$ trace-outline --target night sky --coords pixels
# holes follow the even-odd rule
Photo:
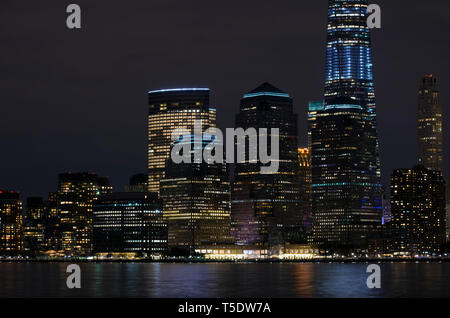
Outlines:
[[[40,0],[1,0],[0,5],[0,189],[20,190],[24,196],[41,195],[56,190],[58,172],[92,171],[110,178],[116,190],[121,191],[132,174],[146,171],[146,151],[147,91],[152,89],[182,87],[211,87],[211,104],[217,108],[219,128],[233,127],[241,96],[266,80],[292,95],[299,118],[300,143],[306,144],[306,121],[307,101],[323,99],[327,9],[327,0],[242,0],[238,1],[174,0],[124,1],[112,0]],[[373,0],[382,7],[382,29],[373,32],[374,69],[383,181],[386,186],[393,168],[409,168],[417,162],[416,132],[417,92],[421,76],[427,73],[436,74],[440,79],[444,115],[446,175],[450,175],[450,111],[450,0]],[[82,7],[82,30],[66,29],[66,6],[75,2]]]

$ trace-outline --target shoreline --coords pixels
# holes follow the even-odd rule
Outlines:
[[[339,263],[343,264],[360,263],[437,263],[450,262],[450,258],[410,259],[394,258],[396,259],[377,259],[373,258],[363,259],[323,259],[301,260],[219,260],[191,260],[187,259],[175,260],[149,260],[143,259],[139,260],[125,259],[91,260],[83,259],[77,259],[51,259],[47,260],[25,259],[0,259],[0,263],[82,263],[150,263],[173,264],[246,264],[251,263],[256,264],[260,263],[265,264],[281,264],[298,263],[302,264],[319,263]]]

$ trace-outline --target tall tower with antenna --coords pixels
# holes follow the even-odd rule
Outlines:
[[[312,162],[313,216],[313,239],[315,243],[333,248],[365,248],[371,238],[376,237],[382,221],[382,192],[376,120],[376,114],[371,43],[371,32],[367,25],[367,0],[329,0],[328,18],[325,92],[323,109],[317,112],[314,128],[311,133]]]

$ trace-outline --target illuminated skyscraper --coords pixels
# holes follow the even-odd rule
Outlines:
[[[93,250],[95,254],[99,254],[105,256],[109,254],[127,254],[131,256],[139,256],[143,257],[162,256],[167,252],[167,225],[163,219],[162,204],[155,193],[145,193],[139,192],[135,193],[127,192],[125,193],[116,193],[103,195],[94,203],[93,210]]]
[[[419,163],[432,170],[443,171],[443,140],[442,119],[443,117],[442,106],[440,102],[440,91],[438,82],[436,77],[432,75],[427,75],[422,79],[419,91],[418,124],[418,137]]]
[[[159,181],[164,178],[166,161],[169,157],[172,142],[171,135],[174,130],[179,128],[183,128],[193,133],[193,128],[195,120],[201,120],[202,124],[203,130],[216,126],[216,109],[210,108],[209,93],[209,89],[205,88],[182,88],[178,89],[168,89],[149,91],[149,98],[148,135],[148,190],[159,194]]]
[[[303,225],[309,230],[311,230],[312,223],[311,222],[312,200],[312,180],[311,157],[310,148],[298,148],[299,166],[300,192],[300,197],[303,216]]]
[[[272,139],[272,128],[279,128],[279,170],[274,174],[261,174],[261,168],[262,164],[259,157],[256,163],[250,162],[248,141],[246,141],[247,156],[245,163],[236,163],[234,183],[232,194],[232,230],[238,244],[268,244],[274,246],[288,242],[295,243],[302,239],[303,216],[300,207],[299,174],[297,126],[297,116],[293,111],[293,101],[290,95],[268,83],[264,83],[252,91],[244,95],[240,104],[240,112],[236,117],[236,128],[253,129],[267,128],[267,138]]]
[[[419,254],[427,254],[440,253],[445,242],[446,225],[445,214],[445,182],[440,171],[431,170],[427,169],[423,166],[417,166],[412,169],[404,169],[394,170],[391,179],[391,205],[392,219],[391,223],[392,231],[392,252],[410,255]]]
[[[43,250],[48,251],[58,251],[62,250],[62,244],[60,226],[60,219],[58,211],[58,206],[57,193],[55,192],[51,192],[48,199],[44,204],[46,206],[43,219],[44,225]]]
[[[304,150],[299,153],[300,171],[299,171],[301,180],[300,189],[304,197],[305,193],[308,197],[309,201],[302,200],[302,205],[306,207],[304,218],[304,224],[309,232],[312,230],[312,135],[313,131],[317,128],[317,120],[318,116],[322,116],[324,108],[324,101],[312,101],[308,103],[308,143],[307,154]],[[309,158],[309,169],[305,164],[305,157],[306,153]],[[307,189],[309,193],[305,192],[304,189],[305,185],[309,185]]]
[[[230,185],[226,163],[219,163],[209,164],[204,161],[200,163],[195,163],[192,157],[192,163],[184,163],[176,164],[169,159],[166,165],[165,178],[160,182],[161,190],[160,195],[163,201],[164,218],[168,222],[169,236],[169,247],[175,247],[190,251],[197,247],[208,245],[227,244],[233,243],[230,232]],[[192,156],[195,149],[202,150],[210,146],[213,141],[217,144],[223,142],[216,139],[216,136],[208,135],[203,135],[200,140],[190,135],[180,136],[175,145],[185,144],[192,152]]]
[[[316,101],[314,102],[309,102],[308,107],[308,147],[310,151],[311,152],[312,146],[312,132],[316,127],[316,120],[319,112],[323,111],[324,109],[324,102],[322,101]]]
[[[319,244],[346,248],[366,246],[368,238],[376,235],[380,227],[382,218],[380,170],[376,124],[376,116],[374,86],[372,70],[371,32],[367,25],[367,0],[329,0],[326,76],[324,109],[317,112],[315,123],[312,128],[313,204],[313,223],[314,241]]]
[[[69,255],[86,256],[90,255],[92,251],[92,233],[93,203],[98,199],[100,195],[111,193],[112,189],[107,178],[101,178],[93,173],[65,173],[59,175],[59,182],[57,196],[57,205],[59,221],[60,221],[59,227],[61,243],[61,247],[65,254]]]
[[[447,242],[450,242],[450,181],[448,178],[446,181],[446,232]]]
[[[22,251],[23,244],[22,241],[22,202],[20,199],[20,194],[13,191],[6,191],[0,190],[0,256],[14,256],[19,255]]]
[[[23,220],[24,251],[29,255],[35,255],[43,249],[44,237],[44,221],[47,205],[41,197],[32,197],[27,199],[27,203]]]
[[[383,195],[382,203],[382,207],[383,213],[382,212],[383,218],[383,224],[386,224],[392,221],[391,205],[390,200],[385,196],[387,195]]]

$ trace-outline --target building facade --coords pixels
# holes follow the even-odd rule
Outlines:
[[[116,193],[103,195],[93,204],[93,253],[99,255],[116,255],[120,254],[144,257],[159,257],[166,254],[167,250],[167,225],[163,219],[162,204],[155,193],[148,193],[138,192],[136,193],[128,192],[126,193]]]
[[[382,216],[380,166],[376,125],[376,114],[370,29],[367,25],[367,0],[330,0],[328,11],[328,26],[325,95],[324,108],[317,111],[311,132],[313,195],[313,238],[315,243],[341,249],[350,249],[354,247],[361,249],[367,247],[368,239],[378,234],[381,228]]]
[[[148,191],[151,192],[159,193],[159,181],[165,177],[165,165],[170,153],[172,142],[171,135],[175,129],[185,129],[193,134],[194,121],[198,120],[201,121],[204,130],[216,126],[216,110],[210,107],[209,93],[209,89],[205,88],[182,88],[178,89],[168,89],[149,91],[148,139]]]
[[[312,228],[312,178],[311,157],[311,153],[309,148],[298,148],[299,166],[299,174],[300,186],[299,184],[300,192],[301,207],[303,214],[303,225],[309,232]]]
[[[411,256],[418,255],[429,255],[441,253],[443,245],[445,242],[446,223],[445,216],[445,182],[440,171],[430,170],[422,166],[416,166],[411,169],[399,169],[393,171],[391,179],[391,210],[392,216],[391,227],[392,239],[391,250],[394,254]]]
[[[390,223],[392,219],[391,207],[391,203],[389,199],[388,199],[386,195],[383,195],[382,203],[383,213],[383,222],[381,223],[385,224]]]
[[[23,251],[22,215],[22,202],[20,199],[20,194],[16,192],[0,190],[0,256],[15,256],[20,255]]]
[[[64,173],[59,175],[59,179],[57,195],[57,210],[59,221],[59,237],[61,245],[61,249],[66,255],[83,256],[87,256],[91,255],[92,249],[92,231],[93,205],[100,195],[111,193],[112,189],[107,178],[98,177],[95,173],[81,172],[83,173]]]
[[[318,115],[319,117],[324,109],[324,102],[322,101],[312,101],[308,103],[308,147],[311,153],[312,147],[312,133],[316,128],[316,120]]]
[[[272,139],[272,128],[279,128],[279,141],[279,167],[278,172],[271,174],[261,174],[262,163],[259,156],[256,162],[251,162],[249,156],[250,149],[248,142],[249,136],[243,141],[235,140],[236,146],[245,141],[246,157],[244,163],[235,164],[234,183],[232,193],[232,231],[237,243],[242,245],[265,244],[274,246],[288,242],[295,243],[303,238],[303,217],[300,204],[298,148],[297,116],[293,111],[293,101],[290,95],[268,83],[264,83],[252,91],[244,95],[240,103],[240,111],[236,118],[236,127],[245,130],[267,128],[267,139]]]
[[[440,90],[438,81],[436,77],[432,75],[426,75],[421,81],[419,90],[418,115],[418,139],[419,163],[432,170],[443,171],[443,131],[442,126],[443,112],[440,100]]]
[[[197,163],[192,158],[191,163],[175,163],[169,159],[166,165],[165,177],[161,182],[161,197],[163,201],[164,218],[168,222],[169,234],[169,247],[182,249],[192,253],[197,248],[205,245],[232,244],[230,229],[230,188],[229,175],[226,163],[208,163],[204,161]],[[203,150],[213,142],[217,144],[222,142],[212,135],[203,135],[199,140],[192,135],[185,135],[175,142],[175,145],[184,144],[193,154],[195,150]]]
[[[58,209],[58,196],[56,192],[50,192],[48,199],[45,203],[44,201],[45,206],[43,222],[44,224],[43,247],[42,250],[50,254],[57,254],[59,251],[59,255],[63,255],[62,242],[62,234],[60,230],[60,219]]]
[[[450,242],[450,182],[449,184],[450,180],[448,178],[446,181],[446,230],[447,242]]]
[[[47,208],[45,201],[40,197],[31,197],[27,199],[25,211],[23,218],[23,230],[24,248],[24,252],[29,255],[35,255],[42,251],[44,247],[44,229],[45,225],[44,220]]]

